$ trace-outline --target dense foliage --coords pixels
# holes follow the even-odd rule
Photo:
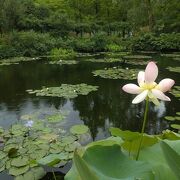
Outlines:
[[[53,48],[72,48],[76,51],[85,52],[108,51],[137,50],[155,50],[176,51],[180,49],[179,34],[179,23],[180,17],[179,13],[180,8],[180,4],[178,0],[154,0],[156,1],[148,0],[70,0],[0,0],[0,5],[1,9],[0,14],[0,58],[15,56],[27,56],[48,55]]]

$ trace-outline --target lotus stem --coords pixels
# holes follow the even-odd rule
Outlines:
[[[57,180],[56,176],[53,170],[52,171],[54,180]]]
[[[139,157],[140,151],[142,144],[144,133],[147,120],[147,117],[149,105],[149,100],[150,99],[146,98],[146,102],[144,116],[143,123],[141,131],[141,137],[139,145],[138,150],[136,157],[136,161],[137,161]]]

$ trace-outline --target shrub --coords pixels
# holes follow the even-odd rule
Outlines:
[[[180,49],[180,33],[164,34],[160,34],[160,36],[156,36],[155,34],[149,33],[144,33],[146,34],[142,34],[134,38],[133,39],[131,43],[132,48],[134,51],[139,50],[145,50],[150,51],[154,50],[159,51],[179,51]]]
[[[10,36],[12,36],[11,41],[12,39],[12,46],[16,48],[19,53],[24,56],[33,56],[46,55],[56,44],[56,40],[47,33],[38,33],[33,31],[30,31],[26,32],[22,32],[14,33]]]
[[[59,60],[59,58],[64,59],[71,59],[76,57],[76,52],[74,50],[70,49],[65,49],[61,48],[57,49],[59,48],[55,48],[51,50],[50,55],[52,56],[52,60]]]
[[[114,44],[110,44],[106,46],[106,51],[112,52],[116,52],[125,51],[126,49],[126,48],[120,45]]]

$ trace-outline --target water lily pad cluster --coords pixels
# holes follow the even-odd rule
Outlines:
[[[137,75],[139,71],[138,69],[130,69],[128,68],[124,69],[116,67],[112,68],[111,68],[100,70],[96,70],[92,72],[94,75],[95,76],[99,76],[103,78],[112,79],[119,79],[132,80],[137,78]]]
[[[174,95],[174,96],[178,98],[179,101],[180,99],[180,86],[174,86],[170,93]]]
[[[130,52],[107,52],[103,53],[104,55],[110,57],[115,57],[113,58],[117,57],[121,57],[131,54]]]
[[[29,127],[38,125],[39,121],[41,124],[42,122],[47,124],[49,125],[53,125],[55,123],[62,123],[60,122],[65,121],[67,116],[68,116],[69,112],[70,111],[62,110],[57,110],[49,108],[48,109],[44,109],[28,113],[29,114],[25,114],[20,117],[20,120],[25,126]]]
[[[87,95],[89,93],[98,89],[98,86],[96,86],[88,85],[83,83],[81,84],[72,85],[70,84],[63,84],[59,87],[47,87],[49,88],[44,87],[40,90],[28,90],[26,91],[30,94],[36,94],[36,96],[43,96],[56,97],[73,98],[77,97],[79,95]]]
[[[9,174],[16,177],[16,179],[22,179],[24,178],[37,180],[43,177],[46,173],[40,165],[47,165],[53,167],[57,167],[64,166],[68,161],[72,159],[75,149],[81,147],[81,146],[78,140],[83,133],[86,133],[90,130],[84,125],[77,125],[74,127],[72,127],[72,132],[66,133],[62,133],[61,134],[62,130],[55,134],[53,129],[45,126],[44,124],[39,122],[39,124],[33,125],[31,128],[23,126],[22,124],[17,124],[13,125],[9,130],[4,130],[1,126],[0,136],[2,140],[2,147],[0,150],[0,172],[7,170]]]
[[[47,64],[51,64],[62,65],[71,65],[78,64],[78,61],[72,60],[60,60],[58,61],[51,61]]]
[[[0,61],[0,66],[11,65],[16,64],[20,64],[18,63],[23,62],[32,61],[39,60],[39,58],[38,57],[34,58],[24,57],[17,57],[9,59],[4,59]]]
[[[168,67],[165,69],[168,69],[170,71],[180,73],[180,67]]]
[[[177,54],[173,53],[171,54],[161,54],[161,56],[170,57],[177,58],[175,57],[180,57],[180,54]]]
[[[86,59],[85,61],[97,63],[109,63],[122,62],[122,59],[120,58],[106,58],[102,59]]]
[[[180,121],[180,112],[176,112],[176,116],[165,116],[165,120],[175,122],[173,121],[177,122]],[[171,124],[171,127],[180,131],[180,124],[174,123],[176,124],[172,123],[174,124]]]
[[[180,57],[175,57],[177,58],[173,58],[173,60],[180,61]]]
[[[141,60],[137,60],[129,59],[131,60],[127,60],[126,63],[132,65],[147,65],[148,62],[146,61]]]
[[[151,56],[141,55],[129,55],[127,56],[123,56],[124,59],[149,59],[149,60],[153,58]]]

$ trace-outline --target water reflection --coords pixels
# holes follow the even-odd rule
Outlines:
[[[100,139],[110,136],[108,131],[109,127],[117,127],[128,130],[139,131],[141,128],[144,109],[144,103],[134,105],[130,102],[135,97],[125,93],[120,89],[123,85],[128,83],[127,81],[119,80],[110,80],[92,76],[92,70],[113,66],[117,66],[117,63],[113,64],[92,63],[86,62],[70,66],[66,65],[62,66],[56,65],[49,65],[44,62],[27,62],[22,64],[3,67],[0,68],[0,85],[1,89],[0,100],[0,126],[8,127],[19,120],[22,115],[36,111],[46,109],[69,110],[70,112],[64,125],[65,128],[69,128],[73,124],[83,123],[89,126],[93,140]],[[73,84],[82,83],[82,82],[93,85],[98,85],[99,87],[98,92],[93,92],[85,96],[80,96],[74,99],[69,100],[62,98],[37,97],[33,95],[30,95],[24,91],[30,89],[39,89],[43,86],[60,86],[61,83],[69,83]],[[149,119],[146,130],[149,134],[158,133],[169,127],[168,122],[162,120],[165,115],[174,115],[178,110],[178,101],[172,97],[172,102],[168,103],[162,102],[159,107],[150,106]],[[169,72],[165,69],[160,70],[160,77],[171,77],[178,81],[178,77],[176,73]],[[156,58],[160,60],[158,62],[160,69],[166,67],[170,61],[157,57]],[[178,62],[171,61],[171,65]],[[130,66],[126,64],[123,67]]]

